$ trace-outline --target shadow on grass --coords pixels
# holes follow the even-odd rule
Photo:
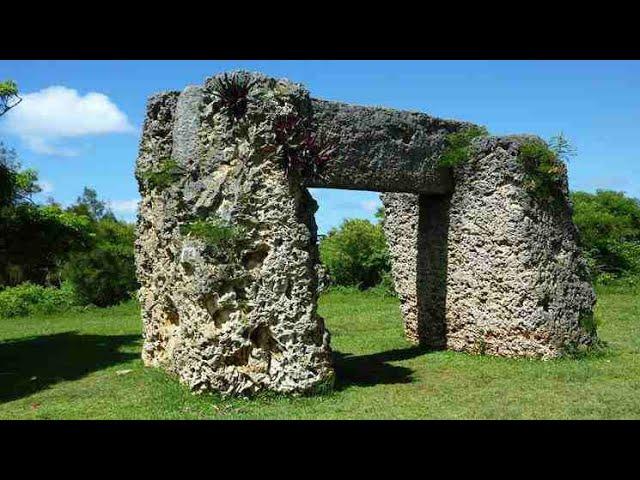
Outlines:
[[[47,388],[58,382],[78,379],[92,372],[137,358],[137,353],[120,352],[119,348],[126,345],[134,345],[141,337],[137,335],[121,335],[117,336],[101,335],[85,335],[71,331],[62,333],[17,339],[0,342],[0,403],[15,400]]]
[[[392,365],[386,362],[407,360],[424,354],[432,350],[422,346],[411,347],[372,354],[355,356],[351,354],[334,351],[333,356],[334,366],[336,373],[336,379],[335,390],[339,391],[353,385],[360,386],[373,386],[381,384],[388,384],[411,383],[413,370],[406,367]]]

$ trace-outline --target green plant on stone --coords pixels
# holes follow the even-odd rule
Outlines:
[[[439,162],[439,167],[453,167],[467,161],[469,157],[471,141],[475,138],[489,135],[486,127],[472,126],[448,134],[445,139],[445,148],[441,155]]]
[[[557,158],[564,162],[568,162],[570,158],[576,156],[576,150],[574,146],[568,141],[562,132],[556,135],[551,137],[548,143],[550,150],[554,152]]]
[[[185,224],[181,226],[180,230],[182,234],[194,237],[202,240],[212,251],[216,255],[224,252],[231,253],[235,248],[242,239],[245,231],[240,227],[232,225],[229,222],[216,217],[212,217],[205,220],[196,220]]]
[[[184,173],[184,169],[174,160],[168,157],[167,159],[161,160],[156,167],[148,171],[142,173],[141,177],[150,189],[162,189],[166,188],[178,180]]]
[[[526,173],[525,187],[530,191],[534,193],[537,198],[541,200],[548,200],[556,198],[558,185],[566,174],[566,167],[564,163],[553,150],[543,142],[535,140],[528,140],[521,144],[519,149],[518,158],[519,162],[524,166]]]

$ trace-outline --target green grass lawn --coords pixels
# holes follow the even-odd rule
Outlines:
[[[609,289],[600,292],[596,316],[601,338],[609,344],[604,353],[583,358],[542,361],[475,356],[452,352],[425,352],[404,341],[397,300],[364,293],[332,293],[322,296],[320,310],[331,331],[338,380],[335,392],[319,397],[293,398],[224,399],[211,395],[195,396],[161,371],[142,367],[139,355],[141,345],[138,306],[132,302],[109,309],[96,309],[59,315],[0,320],[0,418],[7,419],[355,419],[447,418],[451,419],[524,418],[640,418],[640,294]]]

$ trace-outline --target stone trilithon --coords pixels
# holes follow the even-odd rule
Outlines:
[[[384,226],[392,259],[392,271],[409,341],[434,347],[506,356],[556,357],[579,345],[590,345],[596,338],[590,322],[595,299],[577,243],[564,172],[554,182],[554,201],[538,198],[529,187],[526,163],[517,160],[522,144],[542,141],[528,136],[476,138],[471,144],[467,161],[445,168],[440,160],[450,135],[474,127],[468,123],[434,118],[421,113],[355,106],[313,99],[301,85],[252,73],[214,75],[203,84],[149,98],[136,170],[141,196],[136,245],[136,258],[142,308],[145,364],[165,368],[194,390],[248,395],[267,390],[288,393],[308,393],[330,388],[334,379],[328,333],[317,311],[318,255],[314,214],[317,208],[307,186],[381,191],[386,217]]]

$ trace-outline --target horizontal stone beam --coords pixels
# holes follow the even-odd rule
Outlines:
[[[438,160],[444,147],[446,135],[472,125],[466,122],[440,119],[421,113],[382,108],[358,106],[324,100],[312,99],[313,119],[320,139],[335,149],[321,169],[318,176],[304,179],[306,187],[335,188],[389,192],[403,192],[429,194],[443,194],[453,191],[450,169],[438,167]]]

